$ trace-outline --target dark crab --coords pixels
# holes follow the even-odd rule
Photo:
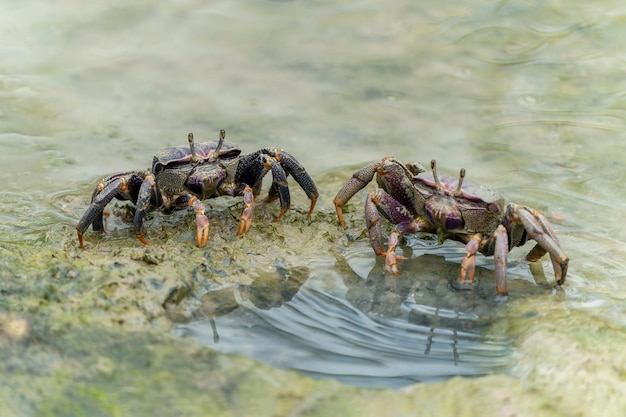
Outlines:
[[[206,245],[209,233],[209,223],[201,200],[223,195],[243,196],[244,208],[241,217],[238,234],[247,233],[251,225],[255,197],[260,192],[264,175],[271,170],[273,181],[267,197],[257,204],[273,201],[279,198],[281,210],[275,221],[279,220],[290,207],[290,194],[286,177],[291,174],[311,201],[307,219],[311,216],[318,196],[315,184],[302,165],[290,154],[280,149],[265,148],[248,155],[241,155],[241,150],[224,141],[226,133],[222,130],[218,141],[195,144],[193,134],[188,135],[188,146],[166,148],[154,156],[151,170],[126,172],[115,174],[99,182],[92,195],[91,204],[76,226],[80,247],[83,248],[83,234],[91,224],[95,231],[104,231],[103,210],[112,199],[129,200],[136,206],[134,218],[134,233],[142,243],[147,244],[144,234],[144,222],[147,212],[151,209],[165,210],[192,207],[196,217],[196,237],[199,248]]]
[[[340,224],[345,227],[342,208],[352,196],[365,187],[375,176],[379,188],[367,195],[365,206],[365,216],[372,247],[376,254],[386,258],[385,269],[398,275],[397,260],[404,259],[394,254],[401,234],[424,232],[437,233],[440,243],[447,239],[452,239],[466,244],[467,255],[461,263],[460,279],[463,283],[467,277],[474,283],[475,256],[478,251],[486,256],[495,255],[496,286],[498,294],[504,296],[508,295],[506,275],[507,254],[513,247],[521,246],[529,239],[536,240],[536,244],[526,257],[528,261],[536,261],[547,253],[550,255],[555,275],[555,283],[559,286],[565,282],[569,259],[562,250],[554,230],[546,217],[537,210],[513,203],[505,204],[503,198],[493,189],[464,182],[465,169],[461,169],[459,177],[438,176],[435,159],[431,161],[432,175],[419,175],[426,170],[418,163],[403,164],[394,158],[386,157],[357,171],[338,193],[334,201]],[[387,251],[384,246],[382,234],[381,215],[396,226],[389,236]]]

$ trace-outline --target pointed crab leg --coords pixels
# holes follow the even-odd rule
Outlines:
[[[365,216],[366,224],[370,240],[370,243],[376,255],[381,256],[386,256],[386,251],[384,247],[383,240],[381,220],[380,214],[374,202],[375,192],[373,191],[367,195],[365,205]]]
[[[527,256],[528,261],[538,260],[546,252],[550,254],[555,274],[555,281],[557,285],[561,285],[565,282],[568,268],[569,259],[560,247],[558,240],[548,220],[538,211],[527,207],[514,205],[513,211],[518,221],[522,223],[530,238],[536,241],[540,248],[534,247]]]
[[[246,186],[243,192],[243,197],[244,209],[241,216],[238,232],[238,235],[244,234],[248,232],[251,226],[253,213],[254,201],[254,195],[252,189],[248,186]]]
[[[418,232],[413,228],[419,228],[418,224],[412,220],[406,211],[401,210],[402,206],[388,194],[384,190],[378,189],[369,193],[366,199],[365,208],[365,216],[371,245],[376,255],[385,257],[385,270],[395,275],[399,275],[399,270],[397,266],[398,261],[407,259],[404,257],[396,255],[395,251],[399,243],[399,239],[402,234],[401,230],[412,233]],[[388,238],[388,248],[384,250],[381,221],[381,213],[395,224],[396,224],[402,229],[394,229],[390,234]]]
[[[413,218],[409,210],[386,191],[380,188],[370,192],[368,196],[371,201],[376,207],[379,213],[396,226],[396,231],[401,235],[407,233],[414,234],[420,232],[432,231],[434,226],[428,221],[419,217]]]
[[[99,183],[94,192],[90,206],[83,215],[76,227],[80,248],[84,250],[83,234],[92,223],[98,224],[97,231],[103,231],[102,222],[102,213],[106,205],[119,193],[127,190],[127,179],[123,176],[119,176],[107,183],[103,182]]]
[[[401,260],[405,260],[408,259],[402,256],[397,256],[395,251],[399,243],[400,233],[394,229],[390,234],[388,240],[388,247],[385,258],[385,270],[392,273],[393,275],[398,276],[399,274],[399,270],[397,266],[397,262]]]
[[[552,226],[542,213],[537,210],[526,208],[528,211],[532,210],[532,214],[534,218],[549,237],[560,247],[560,244]],[[563,271],[561,264],[563,263],[562,258],[558,258],[552,254],[550,254],[551,261],[555,275],[555,279],[558,285],[560,285],[565,282],[565,280],[567,269],[567,265],[565,265],[565,274]],[[549,251],[543,247],[541,243],[537,243],[527,255],[526,259],[530,262],[533,262],[538,260]]]
[[[307,217],[309,219],[315,207],[319,194],[312,179],[301,164],[290,154],[280,149],[266,148],[240,158],[235,176],[235,184],[249,184],[254,194],[259,194],[263,178],[268,171],[272,171],[273,182],[267,197],[256,204],[264,204],[279,199],[281,206],[281,211],[274,221],[278,221],[290,208],[290,193],[288,185],[287,176],[291,174],[311,201]]]
[[[259,155],[264,161],[263,168],[257,181],[258,188],[260,188],[260,183],[264,175],[271,169],[273,180],[268,193],[267,197],[257,202],[256,205],[261,205],[269,203],[279,199],[281,207],[281,210],[279,214],[274,220],[274,222],[279,221],[282,217],[290,208],[290,194],[287,179],[287,175],[283,168],[277,160],[268,155]],[[250,188],[250,191],[254,192],[253,188]]]
[[[342,227],[346,227],[345,221],[343,216],[342,207],[359,191],[369,184],[372,180],[377,171],[380,166],[381,162],[378,161],[369,165],[354,173],[352,177],[341,189],[333,200],[339,221]]]
[[[496,289],[499,296],[508,296],[507,279],[507,258],[509,250],[508,232],[503,225],[499,225],[494,233],[495,240],[494,259],[495,263]]]
[[[466,245],[466,256],[463,260],[461,264],[460,275],[460,281],[464,282],[467,276],[468,277],[473,284],[475,278],[474,278],[476,258],[475,257],[480,245],[482,238],[480,234],[476,234],[471,237],[469,241]]]
[[[314,209],[319,193],[312,179],[301,164],[297,160],[297,159],[287,152],[281,149],[273,149],[267,148],[262,150],[262,152],[269,156],[283,167],[287,175],[291,175],[299,185],[311,201],[310,207],[306,218],[309,219]]]
[[[271,170],[273,180],[267,198],[263,200],[259,203],[262,204],[272,201],[278,198],[281,206],[281,210],[278,216],[273,220],[276,222],[290,209],[290,193],[289,191],[286,172],[278,161],[270,156],[264,155],[266,159],[265,163]]]
[[[140,187],[137,199],[136,208],[134,219],[134,232],[137,238],[146,246],[148,243],[144,236],[144,228],[143,226],[146,214],[153,198],[157,200],[157,206],[160,206],[162,202],[161,197],[156,185],[156,182],[152,174],[147,174]]]

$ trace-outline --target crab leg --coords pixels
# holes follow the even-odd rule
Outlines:
[[[99,214],[95,216],[91,224],[93,231],[104,232],[104,218],[103,220],[104,206],[103,209]],[[92,194],[91,201],[92,203],[97,196],[104,188],[104,183],[100,182],[96,187]]]
[[[430,231],[434,228],[431,223],[419,217],[414,219],[408,209],[383,189],[378,189],[369,193],[369,197],[380,213],[389,221],[396,226],[396,230],[401,234],[409,233],[412,234],[425,231]]]
[[[257,205],[260,205],[272,202],[279,198],[281,207],[281,211],[274,221],[276,222],[290,209],[290,194],[287,179],[287,175],[278,161],[270,156],[266,155],[258,155],[264,160],[263,169],[260,173],[255,185],[250,190],[254,193],[255,189],[258,192],[260,188],[263,176],[271,169],[273,180],[267,197],[257,203]]]
[[[370,240],[370,243],[376,255],[381,256],[386,256],[386,251],[383,242],[381,218],[380,214],[374,202],[375,192],[371,192],[366,196],[365,209],[365,216],[366,224]]]
[[[494,258],[495,263],[496,289],[498,295],[502,297],[508,296],[507,277],[507,259],[509,248],[508,232],[503,225],[499,225],[493,235],[493,239],[495,239]],[[480,248],[483,239],[480,233],[472,236],[466,245],[466,249],[467,253],[461,264],[460,275],[460,281],[464,282],[467,276],[472,284],[475,280],[475,272],[476,254]]]
[[[480,234],[477,234],[472,236],[466,245],[466,256],[463,260],[461,264],[460,275],[460,281],[464,282],[467,276],[468,278],[469,276],[470,282],[474,282],[475,265],[476,259],[475,257],[480,245],[482,238]]]
[[[399,243],[400,236],[404,233],[415,233],[428,230],[431,224],[419,218],[414,220],[405,208],[385,191],[381,189],[378,189],[369,193],[366,199],[365,214],[369,234],[372,247],[377,255],[381,256],[385,256],[385,269],[395,275],[400,274],[397,266],[397,262],[406,258],[396,255],[395,251]],[[380,222],[380,213],[397,226],[390,234],[388,240],[388,247],[386,252],[382,243],[382,228]]]
[[[310,207],[307,216],[307,220],[312,215],[319,193],[313,181],[302,165],[290,154],[280,149],[265,148],[240,159],[235,176],[235,183],[250,184],[254,194],[259,194],[263,178],[270,169],[272,171],[273,181],[268,196],[257,204],[264,204],[279,199],[281,204],[281,211],[275,221],[279,220],[290,208],[290,194],[287,179],[287,175],[292,175],[311,201]]]
[[[497,293],[501,296],[508,296],[507,279],[507,258],[509,250],[509,246],[508,233],[506,229],[503,225],[499,225],[494,233],[495,242],[494,255],[495,266],[496,284]]]
[[[102,213],[106,205],[119,193],[127,191],[127,179],[123,176],[119,176],[106,183],[104,181],[98,184],[96,188],[90,205],[80,220],[76,227],[80,248],[84,249],[83,238],[83,234],[93,222],[97,231],[103,231]]]
[[[147,174],[139,189],[139,192],[137,197],[136,208],[134,219],[134,231],[137,238],[146,246],[148,243],[144,236],[144,229],[143,225],[148,209],[153,198],[157,200],[157,206],[161,206],[162,200],[157,188],[156,182],[152,174]]]
[[[533,210],[533,217],[541,226],[545,233],[547,233],[560,248],[560,244],[552,226],[542,213],[537,210]],[[540,243],[537,243],[527,255],[526,259],[530,262],[533,262],[538,260],[548,252]],[[555,271],[555,277],[558,284],[561,285],[565,280],[566,273],[563,274],[561,265],[558,258],[550,254],[551,262],[553,266],[553,270]],[[559,276],[562,277],[559,284]],[[525,208],[529,211],[533,209]]]
[[[261,204],[272,201],[278,198],[280,202],[281,208],[279,215],[275,218],[274,222],[279,221],[282,216],[290,209],[290,194],[287,181],[287,175],[279,162],[275,159],[271,157],[266,157],[266,164],[269,164],[272,174],[273,179],[271,187],[267,197],[261,203]]]
[[[243,192],[243,197],[244,209],[241,216],[238,232],[239,235],[248,232],[251,226],[252,220],[253,211],[254,203],[254,195],[252,189],[248,186],[246,186]]]
[[[380,166],[380,161],[378,161],[369,165],[354,173],[352,177],[341,189],[337,194],[333,201],[335,206],[340,225],[345,228],[346,224],[343,216],[342,207],[359,191],[369,184],[372,180],[377,171]]]
[[[267,148],[262,150],[262,152],[279,162],[282,166],[288,175],[292,175],[294,179],[299,185],[311,201],[310,207],[306,218],[309,219],[314,209],[319,193],[312,179],[301,164],[290,154],[281,149],[269,149]]]
[[[400,233],[396,230],[392,230],[389,236],[388,241],[388,247],[385,258],[385,271],[390,272],[395,276],[399,275],[399,271],[396,263],[400,260],[406,260],[406,258],[401,256],[396,255],[395,251],[399,243]]]
[[[559,246],[559,243],[551,226],[545,217],[536,210],[521,206],[514,205],[513,210],[518,220],[522,223],[530,238],[536,241],[541,248],[534,247],[527,256],[528,261],[534,261],[547,252],[550,255],[555,274],[555,281],[557,285],[561,285],[565,282],[568,268],[569,259]]]

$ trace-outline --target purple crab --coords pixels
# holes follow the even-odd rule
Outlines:
[[[104,232],[103,211],[112,199],[129,200],[135,205],[134,224],[134,234],[144,244],[148,243],[144,236],[144,222],[147,212],[152,209],[162,210],[179,209],[190,207],[194,210],[196,218],[196,238],[198,247],[206,246],[209,234],[209,223],[202,200],[223,195],[243,197],[244,206],[237,234],[247,233],[251,226],[255,196],[260,193],[263,177],[271,169],[273,180],[267,197],[256,204],[266,203],[279,199],[281,210],[275,221],[279,220],[290,207],[290,194],[286,176],[291,175],[304,191],[311,201],[307,219],[311,216],[319,194],[313,181],[302,165],[290,154],[281,149],[265,148],[248,155],[241,155],[241,150],[225,141],[225,131],[221,129],[219,140],[195,144],[193,134],[188,135],[188,146],[165,148],[154,156],[151,170],[118,173],[101,180],[93,191],[90,205],[76,226],[80,247],[84,249],[83,236],[90,224],[95,231]]]
[[[504,200],[494,189],[464,182],[465,170],[461,168],[459,178],[437,175],[436,160],[431,161],[432,175],[419,175],[426,171],[419,163],[404,164],[392,157],[386,157],[381,160],[371,164],[356,172],[337,194],[334,200],[339,222],[345,227],[342,208],[356,193],[370,183],[375,176],[379,188],[367,195],[365,206],[365,217],[372,248],[376,254],[385,257],[385,269],[395,275],[400,274],[396,263],[403,258],[394,253],[401,235],[421,232],[436,233],[441,244],[446,238],[466,243],[466,256],[461,263],[460,278],[462,283],[469,277],[470,282],[474,282],[476,252],[495,257],[496,290],[501,297],[508,294],[506,274],[507,253],[514,247],[522,246],[529,238],[537,242],[525,258],[532,263],[548,253],[551,259],[555,276],[555,284],[559,286],[565,283],[569,259],[561,248],[553,228],[545,216],[536,209],[512,203],[505,204]],[[388,239],[388,247],[385,251],[382,234],[381,215],[395,226]]]

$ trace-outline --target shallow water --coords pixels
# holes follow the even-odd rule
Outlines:
[[[242,354],[276,367],[295,370],[317,378],[330,378],[363,387],[394,388],[417,382],[435,382],[454,376],[475,376],[505,371],[510,364],[510,345],[507,335],[485,333],[503,307],[495,304],[493,290],[478,285],[470,292],[456,293],[450,290],[448,280],[439,275],[445,267],[439,262],[424,258],[420,272],[412,278],[398,279],[374,273],[365,280],[345,272],[339,274],[335,267],[319,265],[312,274],[277,276],[275,282],[238,286],[230,290],[231,307],[221,314],[211,313],[208,304],[223,309],[224,302],[216,303],[214,299],[224,300],[223,290],[217,290],[217,296],[204,295],[202,305],[204,319],[177,326],[177,332],[221,352]]]
[[[428,4],[402,1],[384,7],[372,0],[342,2],[256,1],[243,0],[202,2],[190,1],[154,4],[150,2],[85,4],[78,7],[72,2],[0,1],[0,254],[7,271],[28,247],[75,246],[74,227],[85,208],[96,180],[113,172],[147,168],[155,152],[169,145],[183,145],[190,130],[199,138],[216,138],[220,128],[247,153],[266,146],[282,147],[295,155],[314,177],[327,186],[317,207],[320,212],[333,213],[332,196],[355,169],[388,154],[407,161],[437,159],[441,170],[453,174],[465,166],[468,180],[495,187],[509,200],[537,208],[550,219],[571,262],[564,291],[550,297],[551,265],[545,257],[535,272],[523,261],[525,250],[513,250],[508,267],[520,299],[528,298],[539,316],[550,316],[557,304],[588,324],[601,319],[603,330],[590,336],[599,344],[626,331],[626,232],[622,226],[626,201],[622,188],[626,179],[624,30],[626,7],[619,1],[459,1]],[[382,269],[360,237],[363,193],[354,197],[347,239],[304,263],[311,271],[307,282],[291,299],[301,320],[314,318],[305,311],[321,308],[353,319],[356,327],[371,326],[389,333],[378,341],[396,337],[398,328],[408,328],[399,343],[415,343],[411,359],[441,364],[441,371],[429,374],[424,366],[388,377],[370,366],[338,373],[366,375],[356,385],[392,386],[455,375],[501,372],[527,376],[530,365],[511,368],[508,353],[515,340],[499,326],[508,311],[486,295],[478,313],[490,325],[470,332],[467,339],[442,341],[442,358],[423,354],[429,336],[421,322],[411,322],[410,311],[448,310],[459,313],[478,306],[450,307],[458,294],[446,286],[458,269],[458,248],[403,247],[409,259],[402,266],[409,276],[427,271],[425,280],[445,283],[426,301],[404,294],[377,311],[358,297],[374,297],[364,290],[351,295],[346,279],[357,287],[383,279]],[[327,374],[339,341],[327,338],[320,360],[305,368],[299,363],[279,363],[268,349],[281,332],[289,303],[266,310],[243,301],[233,304],[234,311],[213,318],[221,341],[213,343],[213,329],[206,323],[184,324],[214,349],[244,353],[278,367],[297,368],[311,374]],[[492,259],[481,259],[481,288],[492,292]],[[262,343],[246,352],[235,349],[244,337],[262,337]],[[121,222],[121,233],[108,240],[126,248],[132,238]],[[177,227],[184,220],[155,220],[151,232],[158,236],[158,226]],[[290,323],[289,334],[307,333]],[[488,363],[481,356],[495,353],[498,359]],[[7,298],[0,305],[9,307],[15,304]],[[249,322],[250,334],[239,333]],[[376,294],[390,294],[385,286]],[[89,242],[101,242],[92,233]]]

